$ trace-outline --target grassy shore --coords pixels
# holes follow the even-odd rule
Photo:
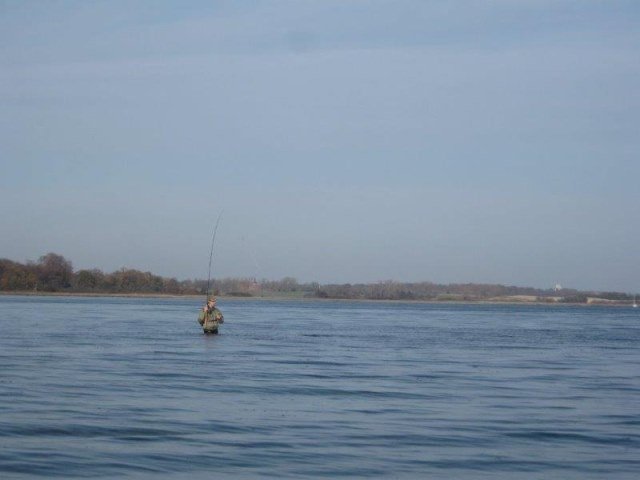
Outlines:
[[[321,298],[304,296],[303,292],[284,293],[280,292],[270,292],[260,296],[249,296],[217,295],[216,298],[225,301],[281,301],[285,300],[290,301],[362,302],[397,303],[438,304],[480,304],[497,305],[501,304],[510,305],[537,305],[544,306],[555,305],[588,306],[631,306],[628,302],[591,298],[585,303],[562,302],[560,297],[509,296],[473,299],[465,298],[455,298],[449,294],[444,298],[407,300],[385,299],[347,298]],[[136,293],[72,292],[0,291],[0,295],[7,296],[54,297],[78,297],[147,298],[170,299],[199,299],[204,301],[204,295],[184,294]]]

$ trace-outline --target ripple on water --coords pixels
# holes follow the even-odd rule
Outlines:
[[[640,388],[639,318],[622,309],[508,306],[239,301],[220,303],[227,319],[222,336],[202,337],[195,322],[198,300],[18,298],[0,296],[0,471],[3,477],[118,477],[235,478],[372,477],[395,478],[633,478],[640,469],[637,398]],[[44,311],[47,317],[36,340],[28,321]]]

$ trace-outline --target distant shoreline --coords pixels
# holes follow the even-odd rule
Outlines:
[[[581,291],[556,284],[553,288],[546,289],[495,284],[460,283],[440,284],[426,281],[418,282],[400,282],[389,280],[372,283],[321,284],[317,282],[299,283],[294,277],[285,277],[279,280],[247,278],[226,278],[202,280],[194,279],[180,281],[129,268],[123,268],[111,273],[106,273],[98,269],[85,269],[74,271],[71,262],[60,255],[51,252],[39,258],[38,263],[28,262],[24,264],[0,258],[0,284],[3,294],[55,296],[134,298],[160,298],[205,299],[205,292],[219,292],[221,298],[228,300],[243,299],[320,301],[324,299],[335,301],[386,302],[441,304],[474,304],[573,305],[590,304],[630,306],[640,292],[632,293],[597,291]]]
[[[218,299],[226,301],[268,301],[333,302],[351,302],[415,304],[488,305],[525,305],[548,306],[573,306],[590,307],[597,306],[630,307],[628,303],[614,301],[582,303],[540,301],[539,300],[499,298],[472,300],[456,300],[452,299],[440,300],[435,299],[425,300],[416,299],[412,300],[351,298],[327,298],[292,296],[283,295],[251,296],[215,295]],[[88,298],[95,297],[100,298],[104,297],[111,298],[137,298],[142,299],[146,298],[169,299],[204,299],[204,295],[186,294],[138,293],[98,293],[76,292],[44,292],[22,291],[0,291],[0,296],[45,297],[71,297]]]

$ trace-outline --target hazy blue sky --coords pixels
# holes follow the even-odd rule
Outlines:
[[[181,278],[206,278],[210,238],[216,215],[224,209],[215,252],[214,276],[294,277],[302,281],[338,282],[381,281],[489,282],[548,287],[558,282],[567,287],[640,291],[640,225],[637,215],[640,187],[640,1],[535,0],[453,1],[173,1],[37,2],[0,0],[0,256],[23,262],[53,250],[73,261],[75,268],[97,267],[109,271],[125,266]]]

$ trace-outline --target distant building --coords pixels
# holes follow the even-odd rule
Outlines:
[[[563,288],[560,284],[556,284],[554,288],[554,292],[555,291],[557,292],[562,290]]]

